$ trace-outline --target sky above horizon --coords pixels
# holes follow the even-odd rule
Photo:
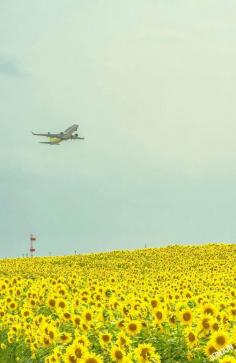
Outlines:
[[[0,3],[0,92],[1,102],[0,205],[1,257],[16,257],[28,252],[30,232],[37,236],[37,255],[56,255],[114,250],[164,246],[170,244],[192,244],[222,241],[232,243],[236,240],[235,218],[236,214],[235,120],[236,68],[236,3],[231,0],[155,0],[89,0],[43,0],[39,2],[10,0]],[[60,132],[74,123],[79,123],[79,135],[85,137],[85,141],[69,141],[54,147],[37,143],[39,139],[31,135],[31,131],[40,132]]]

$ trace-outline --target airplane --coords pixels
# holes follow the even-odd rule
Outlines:
[[[40,142],[40,143],[52,145],[59,145],[62,141],[71,140],[75,140],[79,139],[81,140],[85,139],[83,137],[79,137],[77,133],[74,134],[74,132],[76,132],[78,128],[78,126],[76,123],[68,128],[63,132],[57,133],[54,134],[49,132],[44,134],[36,133],[32,132],[33,135],[40,136],[45,136],[49,138],[49,141],[47,142]]]

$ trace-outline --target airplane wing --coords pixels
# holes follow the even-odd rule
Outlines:
[[[46,134],[34,133],[32,132],[33,135],[38,136],[53,137],[60,137],[60,135],[58,134],[44,133]]]

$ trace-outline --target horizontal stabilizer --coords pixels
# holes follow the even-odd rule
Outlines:
[[[39,143],[53,145],[59,145],[59,143],[47,142],[39,142]]]

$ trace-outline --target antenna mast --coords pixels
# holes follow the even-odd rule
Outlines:
[[[32,234],[30,234],[30,257],[33,257],[34,255],[34,253],[36,250],[33,244],[36,240],[36,237]]]

